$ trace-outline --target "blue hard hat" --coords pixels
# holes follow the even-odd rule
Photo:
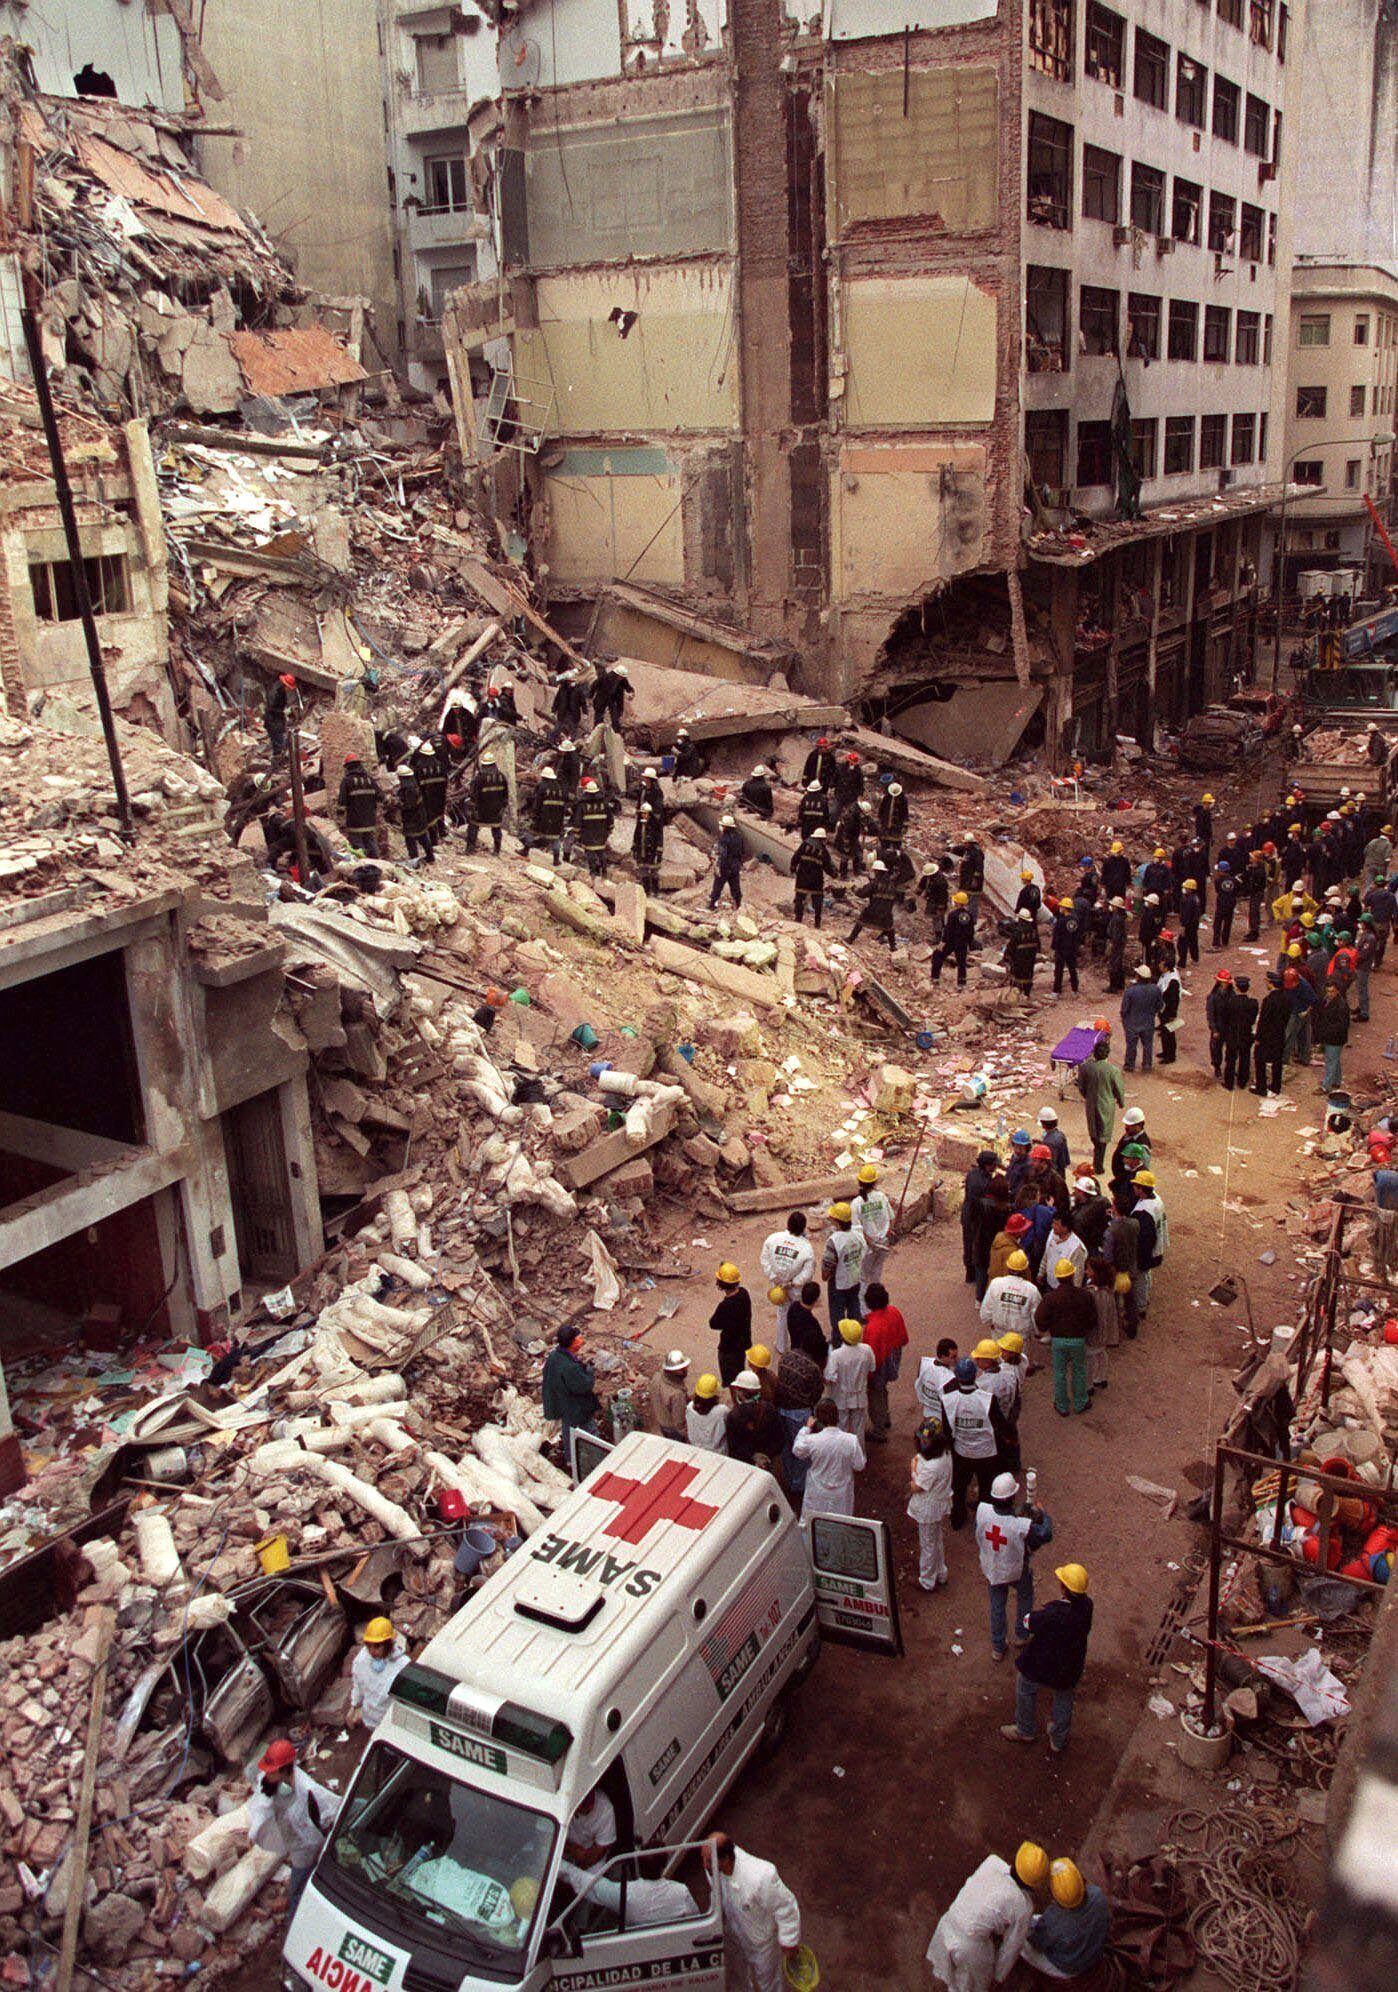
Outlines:
[[[1090,855],[1083,855],[1079,860],[1080,867],[1091,867],[1094,861]]]
[[[977,1372],[975,1363],[969,1356],[960,1358],[956,1364],[954,1373],[957,1383],[971,1383],[976,1380]]]
[[[1227,860],[1220,859],[1216,867],[1217,871],[1230,872],[1231,868]]]
[[[1026,1131],[1022,1129],[1015,1131],[1011,1136],[1011,1145],[1031,1145],[1031,1135]]]

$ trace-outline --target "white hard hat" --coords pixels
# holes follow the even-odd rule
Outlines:
[[[822,792],[822,784],[817,780],[813,780],[807,784],[807,793],[818,793]]]
[[[720,818],[721,827],[735,827],[735,818],[730,814],[725,814]]]
[[[896,782],[890,784],[888,793],[893,796],[901,795],[903,793],[902,786]]]
[[[1039,1109],[1038,1118],[1040,1125],[1053,1125],[1057,1123],[1058,1117],[1057,1112],[1048,1105]]]
[[[886,864],[881,860],[876,858],[872,861],[871,870],[882,872],[887,870]]]
[[[827,830],[823,827],[818,827],[811,833],[814,838],[823,839],[827,837]]]
[[[658,779],[658,774],[656,768],[652,766],[647,766],[642,770],[644,779]]]
[[[753,1370],[745,1368],[734,1377],[729,1389],[736,1390],[758,1392],[761,1388],[760,1380]]]
[[[682,1372],[690,1367],[689,1360],[681,1349],[672,1349],[666,1356],[663,1367],[666,1373]]]
[[[991,1500],[996,1501],[1012,1500],[1018,1492],[1018,1483],[1015,1474],[1005,1472],[995,1476],[991,1486]]]

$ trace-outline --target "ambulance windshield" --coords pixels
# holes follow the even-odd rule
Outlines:
[[[473,1958],[521,1954],[527,1949],[554,1843],[556,1823],[547,1816],[450,1777],[381,1741],[372,1746],[343,1807],[326,1859],[347,1881],[364,1885],[399,1908],[434,1925],[436,1941],[460,1939]]]

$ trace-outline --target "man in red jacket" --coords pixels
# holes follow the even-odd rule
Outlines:
[[[901,1311],[891,1304],[886,1287],[878,1282],[871,1282],[866,1291],[867,1315],[864,1324],[863,1342],[874,1352],[876,1366],[869,1384],[869,1427],[867,1436],[872,1443],[886,1440],[891,1424],[888,1403],[888,1386],[899,1375],[902,1349],[908,1344],[909,1336]]]

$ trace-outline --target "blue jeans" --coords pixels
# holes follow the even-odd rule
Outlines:
[[[288,1892],[288,1923],[294,1918],[301,1898],[310,1879],[315,1863],[313,1861],[303,1866],[292,1864]]]
[[[1015,1720],[1020,1735],[1031,1742],[1037,1735],[1037,1695],[1042,1692],[1052,1694],[1052,1705],[1049,1731],[1051,1742],[1061,1751],[1069,1741],[1075,1689],[1049,1689],[1034,1681],[1021,1672],[1017,1675]]]
[[[1007,1602],[1011,1584],[1004,1583],[988,1585],[991,1645],[997,1655],[1004,1654],[1007,1646]],[[1025,1622],[1033,1607],[1033,1583],[1032,1568],[1027,1559],[1023,1573],[1013,1588],[1016,1593],[1016,1634],[1022,1634]]]
[[[1332,1091],[1341,1087],[1342,1083],[1341,1063],[1343,1046],[1328,1044],[1323,1047],[1324,1061],[1323,1084],[1327,1091]]]
[[[1086,1345],[1084,1340],[1054,1336],[1052,1343],[1052,1362],[1054,1408],[1061,1413],[1084,1412],[1089,1408],[1090,1396],[1087,1379]]]
[[[1357,1006],[1356,1014],[1360,1020],[1368,1020],[1370,1004],[1370,978],[1371,970],[1367,967],[1361,967],[1357,969],[1356,984]]]
[[[1127,1072],[1135,1070],[1138,1047],[1141,1054],[1142,1069],[1148,1071],[1153,1068],[1154,1048],[1152,1027],[1144,1030],[1126,1030],[1124,1068]]]
[[[778,1412],[786,1429],[786,1442],[782,1462],[786,1487],[793,1500],[798,1499],[803,1493],[809,1469],[808,1461],[795,1455],[792,1449],[796,1437],[809,1421],[809,1414],[806,1410],[781,1408]]]

